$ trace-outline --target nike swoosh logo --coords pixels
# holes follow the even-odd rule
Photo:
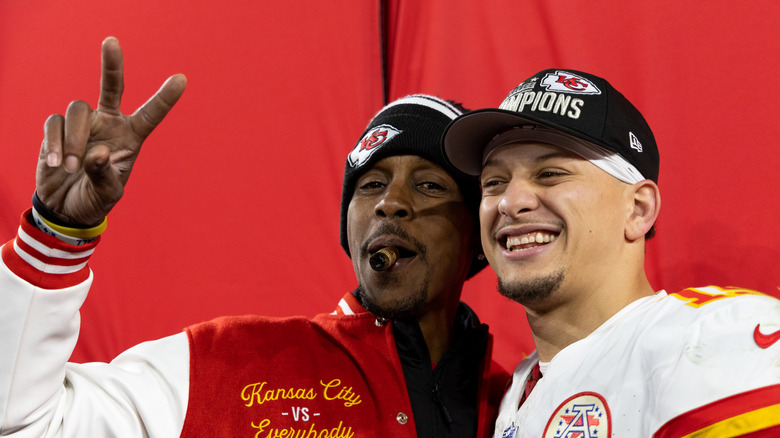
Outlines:
[[[762,333],[759,328],[760,328],[760,324],[758,324],[755,329],[753,334],[756,344],[761,348],[765,349],[770,347],[780,339],[780,330],[778,330],[773,333],[767,335]]]

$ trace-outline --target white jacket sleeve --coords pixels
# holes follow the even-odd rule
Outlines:
[[[183,333],[135,346],[109,363],[67,364],[76,342],[79,328],[79,309],[86,296],[92,281],[92,274],[86,263],[96,244],[75,247],[42,233],[23,219],[16,239],[3,246],[0,268],[0,436],[29,437],[170,437],[180,435],[186,411],[189,379],[189,356],[187,335]]]

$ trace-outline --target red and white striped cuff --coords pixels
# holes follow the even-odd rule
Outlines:
[[[100,239],[81,245],[73,245],[66,243],[55,237],[47,234],[28,222],[27,217],[32,211],[28,210],[21,216],[21,223],[16,238],[4,246],[2,252],[2,259],[6,266],[16,275],[35,286],[47,289],[59,289],[74,286],[88,279],[90,274],[87,262],[92,254]]]

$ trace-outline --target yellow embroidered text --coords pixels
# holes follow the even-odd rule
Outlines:
[[[255,433],[255,438],[259,438],[263,437],[270,438],[350,438],[355,437],[351,427],[345,427],[341,420],[336,428],[326,429],[319,429],[313,422],[309,428],[295,428],[291,427],[279,429],[275,428],[269,428],[271,421],[268,419],[264,419],[258,424],[252,423],[252,427],[259,430]]]
[[[287,388],[265,389],[267,381],[250,384],[244,387],[241,393],[242,400],[246,401],[246,406],[249,407],[256,403],[262,404],[268,401],[273,401],[281,399],[290,399],[311,400],[316,398],[316,394],[312,388]]]
[[[350,407],[361,403],[360,396],[354,392],[353,393],[352,387],[340,387],[341,383],[340,379],[334,379],[327,383],[320,381],[320,384],[324,387],[323,392],[323,397],[327,400],[344,400],[344,406]]]

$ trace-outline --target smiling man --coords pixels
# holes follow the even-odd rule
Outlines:
[[[579,71],[552,69],[539,72],[514,89],[499,107],[475,111],[458,117],[445,133],[444,147],[451,162],[464,172],[480,176],[482,195],[480,210],[481,237],[486,256],[497,275],[499,292],[525,306],[537,350],[517,366],[511,387],[503,399],[494,435],[501,438],[600,436],[638,437],[721,436],[777,436],[780,432],[780,300],[750,290],[712,287],[693,288],[673,293],[653,290],[644,270],[645,241],[652,236],[660,208],[660,192],[658,186],[659,155],[652,131],[638,110],[603,78]]]
[[[380,437],[488,437],[507,375],[491,361],[491,335],[470,308],[459,301],[464,281],[487,265],[480,248],[477,215],[479,191],[476,179],[449,166],[439,144],[445,128],[463,109],[434,96],[414,95],[390,103],[374,117],[348,158],[344,175],[341,216],[341,243],[352,259],[359,287],[343,295],[335,311],[310,318],[225,317],[187,327],[184,332],[133,347],[109,363],[66,363],[78,338],[78,312],[91,286],[92,274],[87,264],[106,227],[105,217],[119,200],[143,142],[185,91],[186,78],[176,74],[131,117],[118,111],[123,87],[123,56],[116,38],[104,40],[100,99],[95,111],[82,101],[71,103],[65,116],[53,115],[47,120],[39,161],[33,207],[23,214],[17,238],[2,247],[0,285],[0,435],[19,437]],[[392,252],[396,260],[377,264],[371,259],[380,249]]]

